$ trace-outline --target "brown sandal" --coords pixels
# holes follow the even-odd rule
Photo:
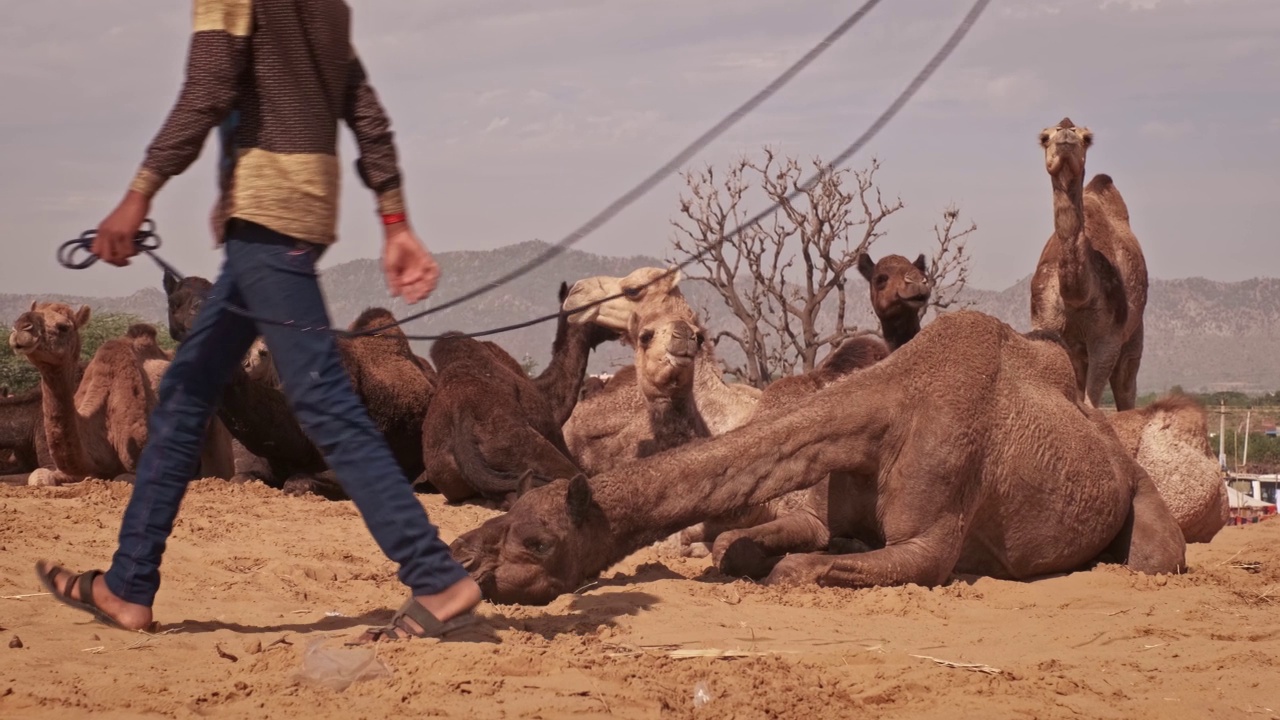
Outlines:
[[[95,569],[76,575],[58,565],[50,565],[47,570],[42,569],[43,561],[38,561],[35,567],[37,575],[43,587],[59,602],[75,609],[90,613],[99,622],[110,627],[123,630],[129,630],[120,624],[94,603],[92,591],[94,580],[104,572]],[[54,579],[58,574],[66,571],[70,575],[61,589],[57,589]],[[73,598],[70,593],[73,585],[78,585],[80,599]]]
[[[421,638],[442,637],[452,631],[474,624],[479,619],[470,611],[447,621],[441,621],[411,596],[397,611],[388,625],[369,629],[356,640],[345,643],[349,646],[360,645],[378,641],[385,638],[393,641],[411,638]],[[423,629],[419,632],[404,622],[406,617]]]

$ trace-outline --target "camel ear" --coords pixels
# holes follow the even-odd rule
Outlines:
[[[927,268],[925,256],[922,252],[912,264],[917,267],[921,272],[927,272]]]
[[[591,490],[585,475],[580,473],[570,479],[566,497],[566,504],[570,520],[575,527],[580,527],[586,522],[592,499]]]
[[[562,306],[568,296],[569,292],[569,287],[567,282],[562,281],[559,289],[558,296],[559,301]]]
[[[38,301],[34,300],[33,300],[30,307],[29,312],[34,312],[35,311],[37,307]]]
[[[521,497],[536,486],[533,469],[527,469],[520,477],[517,482],[516,497]]]
[[[634,347],[638,348],[639,346],[640,319],[638,313],[632,312],[628,319],[628,327],[625,340]]]
[[[75,317],[75,323],[77,327],[82,328],[86,326],[91,316],[91,308],[87,305],[82,305]]]
[[[166,294],[167,295],[171,295],[176,289],[178,282],[177,278],[167,271],[163,272],[163,288]]]
[[[864,252],[859,255],[857,262],[857,266],[860,273],[869,283],[874,275],[875,263],[871,258],[868,253]]]

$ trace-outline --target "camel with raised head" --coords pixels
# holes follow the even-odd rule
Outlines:
[[[44,428],[54,468],[37,468],[28,479],[31,485],[57,485],[90,478],[131,480],[147,438],[147,419],[155,404],[158,381],[170,359],[156,342],[154,327],[133,325],[124,337],[103,342],[85,368],[78,384],[81,330],[91,318],[91,309],[84,305],[76,312],[63,303],[36,303],[16,320],[8,340],[12,349],[32,363],[41,376],[41,398]],[[230,476],[231,446],[211,423],[202,454],[201,477]]]
[[[1085,186],[1085,159],[1094,137],[1090,130],[1064,118],[1058,125],[1042,130],[1039,137],[1053,194],[1054,230],[1043,249],[1031,283],[1031,319],[1033,328],[1051,330],[1060,335],[1070,349],[1079,388],[1090,407],[1098,407],[1109,382],[1119,411],[1135,408],[1138,372],[1143,350],[1144,314],[1148,291],[1148,276],[1143,251],[1131,228],[1127,206],[1109,174],[1098,174]]]
[[[591,350],[617,335],[611,330],[591,325],[570,324],[563,316],[558,323],[549,364],[539,375],[530,379],[518,362],[499,346],[454,333],[435,341],[430,353],[439,374],[439,388],[420,427],[426,479],[453,503],[478,497],[503,503],[517,491],[519,480],[526,474],[537,480],[579,471],[565,444],[560,425],[571,415],[579,397]],[[569,288],[562,283],[558,297],[563,303]]]
[[[691,524],[810,487],[832,474],[832,518],[842,518],[841,536],[862,540],[872,550],[848,555],[799,554],[787,556],[774,566],[767,581],[857,587],[944,583],[955,572],[1018,580],[1079,570],[1099,561],[1119,562],[1143,573],[1173,573],[1185,568],[1185,540],[1153,482],[1124,448],[1102,413],[1081,404],[1067,348],[1051,333],[1020,334],[997,319],[969,310],[943,315],[890,357],[812,394],[808,400],[770,419],[635,461],[592,479],[579,475],[527,490],[504,514],[459,537],[451,548],[493,602],[542,604],[573,590],[636,550]]]

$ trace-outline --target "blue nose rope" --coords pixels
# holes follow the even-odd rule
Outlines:
[[[328,332],[343,337],[374,335],[455,306],[505,285],[539,267],[577,243],[632,204],[785,85],[865,16],[881,0],[868,0],[862,6],[764,88],[687,146],[666,163],[581,226],[530,262],[492,281],[444,303],[381,326],[357,331],[323,327],[302,327],[293,322],[260,317],[243,308],[229,304],[230,311],[261,324],[289,327],[299,331]],[[528,327],[579,313],[611,301],[639,293],[693,263],[715,248],[775,213],[784,201],[795,199],[843,164],[877,134],[905,105],[953,52],[989,4],[991,0],[976,0],[961,22],[931,59],[889,106],[860,136],[810,178],[797,186],[780,201],[751,217],[716,242],[641,286],[593,301],[571,311],[562,310],[518,323],[471,333],[449,333],[448,336],[482,337]],[[59,247],[57,256],[60,264],[68,269],[85,269],[100,259],[91,250],[96,231],[89,230]],[[184,276],[156,254],[161,242],[152,220],[147,219],[135,238],[135,248],[152,259],[163,271],[181,280]],[[409,340],[438,340],[446,335],[406,335]]]

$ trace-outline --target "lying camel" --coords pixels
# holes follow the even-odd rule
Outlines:
[[[563,428],[566,442],[573,456],[585,472],[591,474],[605,470],[624,452],[623,457],[635,457],[627,450],[650,436],[645,398],[639,387],[635,366],[627,366],[611,377],[607,383],[582,399]],[[665,269],[649,267],[637,269],[624,278],[602,276],[583,279],[574,284],[562,305],[563,310],[572,312],[605,297],[621,294],[622,297],[573,314],[569,321],[575,324],[592,324],[626,334],[636,305],[647,300],[667,298],[686,303],[677,285],[681,277],[678,271],[664,278]],[[711,343],[704,343],[694,362],[694,397],[698,412],[713,436],[744,424],[753,411],[762,391],[749,385],[725,382]]]
[[[257,478],[293,493],[316,492],[336,500],[346,497],[325,463],[322,455],[298,424],[281,389],[266,345],[259,340],[252,346],[225,391],[217,414],[246,451],[239,462],[240,479]],[[395,326],[377,334],[338,339],[341,360],[374,423],[383,434],[399,465],[411,481],[422,475],[421,421],[434,390],[435,372],[427,361],[413,353],[401,328]],[[163,283],[169,298],[169,323],[171,336],[180,342],[186,335],[212,285],[205,278],[190,277],[179,280],[166,273]],[[367,308],[347,329],[355,331],[384,326],[395,319],[386,308]]]
[[[76,384],[81,348],[80,331],[90,319],[91,309],[84,305],[77,311],[62,303],[33,303],[30,310],[16,320],[8,342],[15,352],[27,358],[40,373],[44,427],[54,467],[33,470],[28,482],[33,485],[58,485],[91,477],[131,480],[147,438],[147,419],[156,401],[156,383],[168,364],[168,355],[156,344],[154,328],[143,325],[132,326],[125,337],[112,339],[102,344],[85,368],[80,383]],[[200,471],[202,477],[229,476],[231,449],[211,422],[203,451]]]
[[[1177,572],[1185,567],[1185,541],[1150,477],[1125,450],[1106,419],[1079,401],[1073,368],[1064,344],[1050,333],[1020,334],[995,318],[967,310],[943,315],[887,359],[816,392],[806,402],[775,417],[634,462],[591,479],[578,475],[524,491],[508,512],[459,537],[451,548],[493,602],[542,604],[573,590],[636,550],[696,522],[815,485],[827,476],[849,478],[848,486],[832,482],[833,513],[848,521],[842,536],[858,538],[874,549],[850,555],[791,554],[775,565],[767,581],[853,587],[944,583],[954,572],[1020,580],[1078,570],[1098,561],[1120,562],[1143,573]]]
[[[1179,394],[1157,400],[1142,408],[1115,413],[1109,418],[1124,446],[1148,472],[1182,530],[1187,542],[1209,542],[1229,519],[1229,504],[1222,471],[1208,441],[1209,432],[1206,411],[1194,399]]]
[[[519,478],[528,470],[536,479],[578,473],[563,439],[561,424],[572,412],[581,390],[589,354],[599,344],[617,336],[612,331],[590,325],[572,325],[562,317],[558,325],[549,366],[536,378],[529,378],[516,360],[494,343],[479,341],[454,333],[434,342],[430,356],[438,368],[440,388],[427,411],[421,429],[425,468],[424,478],[453,503],[477,497],[504,502],[517,491]],[[559,296],[562,303],[569,289],[562,283]]]
[[[223,394],[216,414],[245,452],[236,452],[236,480],[257,479],[276,487],[285,487],[291,479],[300,480],[299,488],[310,489],[313,476],[328,470],[322,456],[299,426],[280,388],[252,381],[242,368],[234,373]],[[190,276],[180,280],[166,273],[162,280],[168,299],[168,320],[170,336],[177,342],[183,342],[213,284],[203,277]],[[258,345],[257,354],[266,348]]]

